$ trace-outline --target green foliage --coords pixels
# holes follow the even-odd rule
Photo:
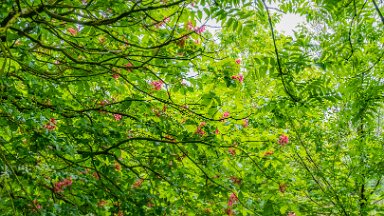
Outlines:
[[[0,8],[0,209],[3,215],[265,215],[384,215],[384,207],[382,202],[384,165],[382,116],[383,106],[383,38],[382,3],[370,2],[321,0],[276,2],[278,9],[271,6],[273,1],[228,0],[224,1],[111,1],[89,0],[16,1],[4,0]],[[293,38],[278,32],[275,26],[286,12],[305,15],[308,24],[297,29]],[[208,20],[214,21],[218,28],[213,28]]]

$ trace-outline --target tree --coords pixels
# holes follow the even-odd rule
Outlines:
[[[363,215],[383,213],[382,194],[383,158],[381,115],[383,103],[383,27],[382,4],[375,1],[281,1],[277,9],[268,1],[131,1],[71,1],[67,0],[33,1],[5,0],[0,11],[0,69],[1,83],[0,126],[1,210],[6,215],[16,214],[79,215],[298,215]],[[304,14],[308,23],[296,31],[294,38],[278,32],[275,27],[282,13]],[[207,20],[214,20],[220,28],[211,28]]]

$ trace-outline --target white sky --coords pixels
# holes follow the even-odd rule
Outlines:
[[[293,31],[294,31],[296,27],[300,24],[305,23],[305,18],[299,15],[295,14],[287,13],[289,14],[285,14],[281,17],[281,21],[276,26],[276,30],[280,32],[282,32],[287,35],[289,35],[293,37],[294,35]]]
[[[282,16],[279,23],[276,26],[276,30],[290,36],[294,37],[294,33],[293,32],[298,25],[304,23],[305,23],[305,17],[303,17],[299,15],[291,13],[286,13],[288,14],[282,14]],[[279,3],[271,2],[271,5],[267,5],[275,8],[279,8]],[[275,13],[273,12],[275,11],[271,10],[271,14]]]

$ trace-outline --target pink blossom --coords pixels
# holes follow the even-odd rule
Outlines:
[[[288,136],[283,134],[279,137],[279,139],[278,143],[283,146],[287,144],[288,144],[289,140]]]
[[[194,30],[195,27],[194,26],[192,22],[190,21],[188,21],[187,28],[189,30]]]
[[[235,60],[236,64],[240,64],[241,62],[241,60],[239,59],[237,59]]]
[[[199,127],[203,127],[206,126],[206,122],[201,122],[199,125]]]
[[[120,121],[122,119],[122,115],[118,114],[113,114],[113,115],[115,119],[115,120]]]
[[[240,83],[242,83],[244,79],[244,76],[241,74],[239,74],[237,79],[238,79]]]
[[[132,186],[132,188],[139,188],[142,184],[144,181],[144,179],[141,179],[141,178],[137,180],[136,181]]]
[[[236,150],[233,148],[229,148],[228,151],[232,156],[235,156],[236,154]]]
[[[120,75],[116,73],[111,76],[115,79],[117,79],[121,76]]]
[[[234,184],[236,184],[240,185],[242,181],[242,180],[238,178],[235,176],[231,176],[230,179]]]
[[[159,81],[152,81],[151,84],[155,90],[161,90],[163,83],[160,79]]]
[[[119,172],[121,171],[121,166],[116,160],[115,165],[115,170]]]
[[[43,127],[50,131],[54,130],[56,127],[55,125],[47,124]]]
[[[55,118],[50,118],[50,122],[55,125],[57,124],[57,122]]]
[[[238,200],[237,196],[233,193],[231,193],[231,194],[228,201],[228,206],[230,207],[234,205],[232,204],[235,204]]]
[[[54,191],[57,192],[63,192],[63,189],[71,185],[72,185],[73,181],[72,183],[72,177],[68,177],[70,178],[67,178],[61,181],[55,183],[54,186]]]
[[[100,105],[102,106],[106,106],[104,105],[111,103],[107,100],[102,100],[101,102],[100,100]]]
[[[170,21],[170,18],[168,17],[164,17],[163,22],[166,23]]]
[[[206,29],[206,26],[204,25],[200,27],[196,27],[195,30],[196,33],[199,34],[203,33]]]
[[[243,119],[243,126],[244,128],[248,127],[249,123],[249,120],[247,119]]]
[[[128,71],[131,71],[131,67],[134,65],[131,63],[127,63],[125,66]]]
[[[101,200],[97,203],[98,207],[102,207],[106,205],[107,203],[107,201],[103,200]]]
[[[226,213],[228,216],[232,216],[234,213],[232,209],[231,208],[227,208],[229,209],[226,209]]]
[[[72,185],[73,181],[72,182],[72,177],[68,177],[70,178],[64,179],[64,185],[68,186]]]
[[[220,132],[216,127],[215,133],[216,135],[220,134]]]
[[[245,77],[241,74],[237,74],[239,75],[233,75],[231,78],[235,80],[238,80],[241,84],[243,82],[244,78]]]
[[[42,207],[35,198],[33,201],[33,204],[37,210],[41,209]]]
[[[67,29],[69,33],[73,36],[76,36],[78,32],[76,29],[72,28],[69,28]]]
[[[263,155],[264,157],[268,156],[273,155],[274,151],[270,150],[267,151],[263,153],[265,154]]]
[[[197,127],[197,129],[195,133],[201,136],[205,135],[205,131],[204,130],[203,131],[201,127]]]
[[[223,114],[223,118],[228,118],[230,115],[231,114],[227,111],[226,110]]]
[[[56,127],[57,122],[55,118],[50,118],[49,122],[44,125],[44,129],[45,128],[50,131],[54,130]]]

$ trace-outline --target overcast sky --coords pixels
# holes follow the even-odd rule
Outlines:
[[[298,24],[303,23],[305,22],[305,18],[295,14],[284,14],[281,19],[281,22],[276,25],[276,30],[280,31],[278,32],[283,32],[287,35],[289,35],[293,37],[293,31]]]

